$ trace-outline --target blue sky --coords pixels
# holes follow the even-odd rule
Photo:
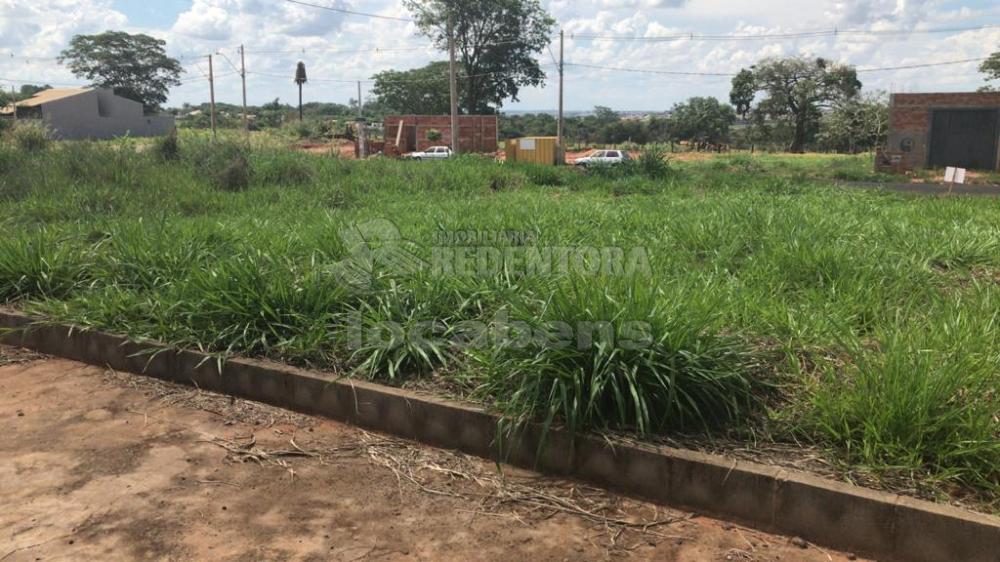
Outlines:
[[[126,0],[115,0],[112,4],[112,8],[124,14],[131,25],[153,28],[163,27],[168,23],[174,22],[181,13],[190,8],[192,4],[192,0],[162,0],[148,1]]]
[[[291,101],[296,95],[291,79],[297,60],[306,62],[312,80],[305,89],[306,100],[346,102],[357,94],[351,80],[366,79],[380,70],[413,68],[443,58],[409,23],[339,14],[276,0],[156,0],[0,0],[0,88],[26,81],[71,85],[82,83],[53,59],[75,34],[115,29],[152,34],[167,41],[169,51],[186,65],[185,83],[170,93],[170,105],[207,100],[206,61],[198,56],[216,52],[217,96],[220,101],[239,102],[240,83],[227,59],[236,62],[238,45],[247,45],[250,101],[257,104],[277,98]],[[826,29],[905,30],[1000,25],[1000,3],[983,0],[770,0],[764,3],[741,0],[541,0],[571,37],[566,46],[566,60],[587,65],[728,75],[762,58],[793,55],[822,56],[862,68],[900,66],[982,58],[1000,49],[1000,27],[939,34],[914,34],[885,37],[858,36],[720,41],[681,40],[662,42],[582,40],[575,35],[657,36],[678,34],[769,35]],[[663,109],[694,95],[728,96],[729,80],[726,76],[679,76],[568,66],[566,82],[566,107],[582,111],[601,104],[620,109]],[[938,67],[861,73],[867,91],[971,91],[983,84],[975,61]],[[408,16],[399,0],[309,0],[316,3],[393,16]],[[523,90],[519,102],[507,102],[507,109],[553,109],[557,101],[554,78],[544,87]],[[546,51],[538,59],[551,70],[551,58]],[[379,48],[380,52],[343,52]]]

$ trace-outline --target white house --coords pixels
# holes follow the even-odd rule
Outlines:
[[[55,137],[63,139],[105,139],[124,136],[143,137],[165,135],[174,130],[174,117],[169,115],[144,116],[142,104],[117,95],[108,89],[75,88],[71,89],[50,89],[39,92],[31,98],[16,103],[16,115],[18,119],[42,119],[53,131]],[[14,116],[15,105],[9,105],[0,110],[0,115]]]

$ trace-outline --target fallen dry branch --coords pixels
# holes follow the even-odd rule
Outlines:
[[[204,440],[227,450],[229,460],[277,466],[295,474],[289,460],[294,459],[312,459],[327,463],[335,457],[348,455],[365,457],[373,464],[391,471],[399,482],[402,495],[404,482],[426,494],[478,501],[481,513],[488,515],[506,513],[527,525],[527,520],[539,520],[562,514],[579,517],[597,525],[604,530],[611,548],[631,548],[619,545],[626,531],[666,538],[678,538],[657,532],[659,528],[689,519],[692,515],[675,515],[661,517],[658,511],[650,517],[636,517],[633,510],[629,511],[625,501],[597,488],[538,477],[509,475],[497,465],[491,470],[484,467],[481,461],[459,453],[437,450],[359,430],[355,441],[325,447],[303,448],[292,437],[288,442],[288,447],[274,450],[260,447],[254,435],[232,439],[213,437]],[[472,491],[466,486],[455,486],[455,482],[473,485]]]

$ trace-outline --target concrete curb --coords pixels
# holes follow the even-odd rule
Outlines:
[[[685,450],[629,444],[610,444],[597,436],[575,436],[553,429],[541,454],[536,456],[539,431],[530,428],[512,444],[506,462],[555,474],[572,476],[633,496],[737,521],[766,531],[797,536],[820,545],[885,560],[1000,562],[1000,519],[886,493],[877,492],[800,473]],[[125,337],[55,325],[36,325],[30,316],[0,310],[0,342],[90,364],[142,374],[322,416],[433,445],[496,460],[497,417],[480,409],[366,382],[330,378],[314,372],[265,361],[231,358],[219,369],[217,363],[199,352],[171,350],[161,344],[132,342]]]

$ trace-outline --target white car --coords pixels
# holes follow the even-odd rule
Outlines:
[[[446,146],[433,146],[424,151],[419,151],[408,154],[408,158],[418,160],[446,159],[452,157],[452,152],[450,148]]]
[[[628,152],[620,150],[597,150],[586,157],[578,158],[574,161],[575,165],[584,167],[592,165],[610,165],[622,163],[630,159]]]

